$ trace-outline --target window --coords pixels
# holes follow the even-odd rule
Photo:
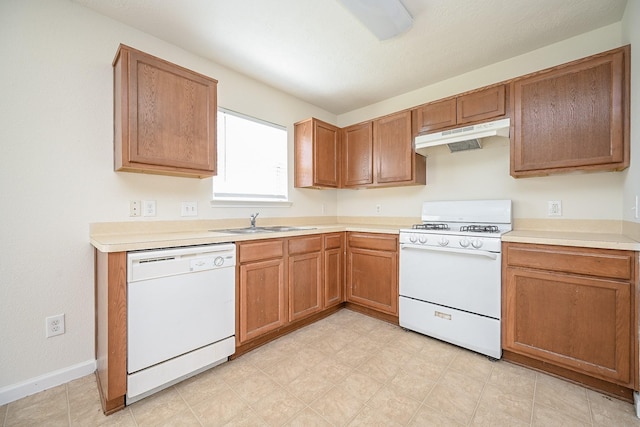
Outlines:
[[[213,178],[213,200],[240,201],[288,201],[287,181],[287,128],[219,108],[217,122],[218,128],[217,143],[218,175]]]

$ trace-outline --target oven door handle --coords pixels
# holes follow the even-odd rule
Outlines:
[[[473,250],[458,248],[439,247],[429,246],[422,246],[406,244],[400,244],[400,250],[424,250],[436,252],[446,252],[463,254],[472,255],[483,256],[491,259],[496,260],[498,256],[497,254],[492,252],[480,250]]]

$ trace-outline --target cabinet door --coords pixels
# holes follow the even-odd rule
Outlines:
[[[455,126],[457,122],[456,115],[456,98],[451,98],[426,104],[418,107],[413,110],[414,129],[414,134],[418,134],[432,132],[449,127]]]
[[[500,85],[457,97],[457,124],[460,125],[473,122],[477,122],[499,117],[504,116],[506,112],[506,104],[505,85]]]
[[[294,145],[294,161],[295,187],[335,188],[340,185],[340,165],[341,159],[340,136],[339,128],[330,124],[312,118],[295,124]]]
[[[339,304],[344,300],[343,294],[344,282],[344,233],[338,233],[324,236],[324,253],[323,257],[324,273],[324,293],[323,306],[326,308]]]
[[[381,184],[407,181],[411,181],[413,176],[413,162],[415,153],[413,148],[411,126],[411,111],[404,111],[375,120],[373,133],[374,137],[374,146],[376,169],[375,182]]]
[[[631,358],[631,347],[632,339],[630,327],[632,316],[630,284],[618,281],[576,276],[558,273],[515,268],[506,268],[503,293],[503,348],[524,355],[569,369],[628,386],[632,383],[631,373],[633,369]]]
[[[629,165],[628,128],[628,47],[526,77],[514,82],[514,131],[511,169],[514,176],[538,175],[578,169],[593,170],[621,170]]]
[[[217,81],[142,52],[121,45],[114,63],[115,170],[133,171],[202,177],[216,175],[216,147]]]
[[[243,343],[282,326],[287,322],[286,314],[285,281],[284,277],[285,269],[284,259],[273,259],[265,261],[252,262],[240,265],[239,272],[239,342]]]
[[[293,321],[322,310],[322,236],[313,236],[311,237],[303,237],[288,239],[288,290],[289,322]]]
[[[394,315],[398,315],[398,265],[397,238],[370,234],[353,233],[349,235],[347,258],[347,301],[355,303],[386,313]]]
[[[346,187],[367,185],[373,183],[373,146],[372,123],[367,121],[366,123],[350,126],[342,130],[342,136],[343,152],[342,156],[343,164],[343,180],[342,184]]]

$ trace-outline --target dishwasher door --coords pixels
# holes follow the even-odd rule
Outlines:
[[[235,244],[222,244],[156,251],[136,252],[128,253],[128,293],[127,297],[128,331],[127,372],[131,374],[196,350],[234,335],[235,331]]]

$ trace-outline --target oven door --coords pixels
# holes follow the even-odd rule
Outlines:
[[[400,260],[399,292],[402,296],[469,312],[497,319],[501,318],[501,254],[492,252],[459,248],[429,247],[402,243],[400,247]]]

